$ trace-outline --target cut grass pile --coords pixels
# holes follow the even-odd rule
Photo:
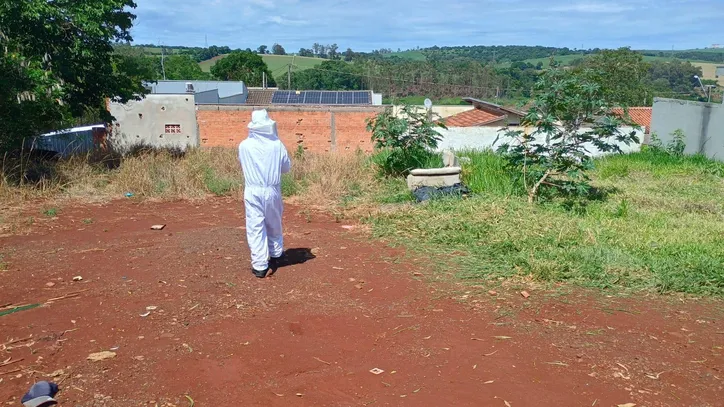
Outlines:
[[[604,200],[587,202],[573,207],[558,201],[529,206],[521,195],[522,190],[504,169],[502,160],[495,154],[462,152],[473,160],[465,167],[464,180],[477,195],[467,200],[438,200],[424,205],[406,206],[404,210],[388,211],[368,218],[375,235],[423,252],[457,273],[459,278],[496,283],[500,278],[531,277],[543,282],[568,282],[587,287],[657,291],[662,293],[677,292],[706,295],[724,295],[724,211],[722,200],[724,196],[724,165],[699,157],[678,158],[650,152],[599,159],[594,175],[594,186],[610,192]]]

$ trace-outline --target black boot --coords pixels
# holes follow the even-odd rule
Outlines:
[[[252,267],[251,269],[252,273],[253,274],[258,278],[265,278],[269,270],[269,268],[268,268],[264,270],[257,270]]]

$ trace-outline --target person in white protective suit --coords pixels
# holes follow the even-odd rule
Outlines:
[[[251,254],[252,272],[256,277],[264,278],[269,270],[270,262],[277,262],[284,255],[282,225],[283,204],[281,193],[281,176],[290,170],[291,164],[286,148],[278,138],[276,123],[270,119],[266,110],[257,110],[252,113],[252,120],[248,126],[249,131],[248,138],[239,144],[239,158],[245,181],[244,201],[245,205],[247,239]]]

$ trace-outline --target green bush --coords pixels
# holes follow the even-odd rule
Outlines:
[[[423,168],[429,164],[435,155],[432,151],[436,149],[439,141],[442,137],[436,129],[445,127],[441,121],[434,121],[432,114],[425,112],[420,112],[419,108],[405,105],[397,115],[390,106],[385,111],[367,121],[367,130],[372,133],[371,138],[376,148],[382,151],[387,151],[387,154],[377,156],[379,160],[375,162],[383,174],[387,176],[406,176],[412,169]]]

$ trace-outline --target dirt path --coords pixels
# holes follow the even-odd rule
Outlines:
[[[189,406],[189,395],[197,406],[302,406],[615,406],[633,402],[639,406],[720,406],[724,374],[722,304],[651,298],[629,300],[575,292],[532,292],[528,301],[513,291],[490,296],[487,288],[426,282],[425,259],[400,261],[402,253],[366,241],[364,234],[315,215],[309,222],[290,207],[286,219],[287,247],[294,250],[297,264],[280,269],[273,278],[259,280],[250,276],[240,205],[221,200],[199,206],[186,203],[137,205],[130,202],[62,210],[56,220],[37,221],[30,235],[0,238],[0,250],[9,269],[0,273],[0,305],[45,303],[49,299],[77,292],[79,296],[55,301],[37,308],[0,317],[0,365],[9,358],[20,361],[0,368],[0,403],[19,405],[19,398],[34,380],[51,379],[61,383],[63,406]],[[117,357],[97,363],[85,360],[90,353],[114,349]],[[149,231],[150,224],[167,223],[163,231]],[[369,372],[374,367],[385,371],[378,375]],[[142,318],[148,307],[158,307]]]

